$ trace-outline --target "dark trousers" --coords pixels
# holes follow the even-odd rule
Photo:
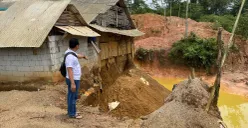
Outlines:
[[[70,117],[74,117],[76,114],[76,103],[78,95],[78,91],[80,86],[80,80],[74,80],[76,87],[76,92],[72,92],[71,89],[71,83],[69,79],[66,79],[66,82],[68,86],[68,90],[67,101],[67,105],[68,109],[67,107],[68,114]]]

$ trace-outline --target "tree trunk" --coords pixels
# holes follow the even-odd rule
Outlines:
[[[189,0],[187,0],[186,7],[186,12],[185,25],[185,38],[188,38],[188,10],[189,4]]]
[[[211,91],[210,97],[208,101],[208,103],[206,107],[206,111],[209,111],[210,107],[212,103],[217,106],[218,99],[219,95],[220,82],[221,78],[221,66],[220,66],[222,58],[222,48],[223,48],[222,44],[222,40],[220,39],[222,39],[221,35],[222,37],[222,32],[223,28],[219,28],[218,33],[217,39],[218,47],[218,57],[216,62],[217,70],[217,75],[215,81],[214,86]]]

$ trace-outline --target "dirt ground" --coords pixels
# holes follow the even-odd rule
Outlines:
[[[134,120],[126,118],[121,120],[113,117],[105,113],[100,113],[97,107],[88,107],[81,105],[83,104],[78,103],[79,113],[80,111],[82,116],[83,114],[83,118],[78,120],[76,119],[71,119],[66,116],[67,111],[66,110],[66,92],[67,86],[63,83],[55,85],[44,85],[45,89],[40,91],[31,91],[33,92],[25,91],[19,91],[15,90],[9,91],[0,91],[0,127],[3,128],[55,128],[53,127],[62,128],[108,128],[112,127],[115,128],[127,128],[131,127],[135,128],[140,126],[140,120]]]

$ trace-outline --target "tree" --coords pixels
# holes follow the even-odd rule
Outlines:
[[[236,16],[238,14],[239,8],[241,5],[241,0],[234,0],[233,3],[234,3],[232,7],[231,13]],[[242,13],[243,14],[248,11],[248,2],[246,2],[244,6],[244,10],[243,8]]]
[[[230,5],[233,0],[198,0],[199,4],[201,4],[203,7],[206,14],[216,14],[220,15],[226,13],[228,10],[228,6]]]
[[[248,39],[248,14],[243,14],[240,18],[239,25],[238,25],[236,34],[240,35],[246,39]]]
[[[188,36],[188,12],[189,0],[187,0],[186,8],[186,12],[185,25],[185,38],[189,37]]]

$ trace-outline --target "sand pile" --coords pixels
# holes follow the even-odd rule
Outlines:
[[[130,69],[123,73],[119,73],[115,65],[112,65],[108,68],[102,68],[101,75],[103,87],[103,91],[104,92],[100,93],[99,89],[95,88],[96,92],[91,94],[84,102],[86,105],[99,106],[100,110],[104,112],[109,112],[108,102],[109,103],[117,101],[120,102],[119,106],[109,113],[114,116],[119,117],[124,117],[137,118],[141,116],[147,115],[151,113],[156,110],[163,105],[165,98],[169,95],[170,91],[166,89],[146,74],[134,68]]]
[[[162,107],[151,114],[149,115],[147,120],[143,123],[142,127],[147,128],[165,128],[163,127],[170,128],[220,128],[219,120],[220,121],[221,121],[221,117],[218,108],[215,106],[211,106],[210,110],[208,113],[205,111],[205,107],[207,104],[209,96],[208,88],[207,84],[199,79],[195,79],[190,82],[187,80],[180,83],[178,85],[173,92],[169,95],[165,101],[165,103]]]

